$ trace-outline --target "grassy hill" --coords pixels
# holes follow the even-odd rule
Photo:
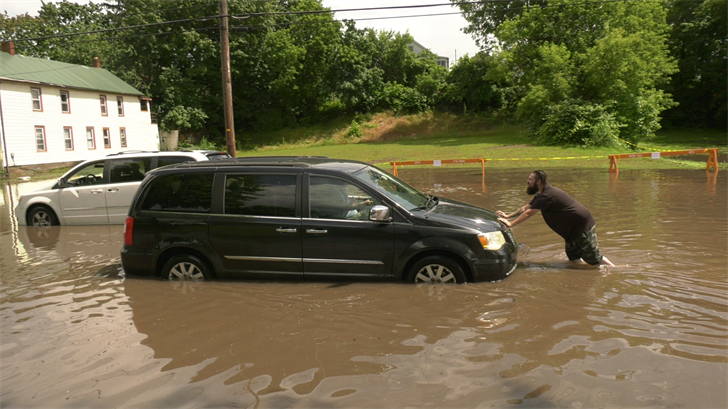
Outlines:
[[[483,117],[462,117],[446,114],[430,114],[393,117],[387,114],[379,114],[358,122],[360,133],[352,131],[352,124],[342,120],[323,126],[305,127],[271,132],[238,134],[237,138],[252,148],[236,152],[238,156],[288,155],[317,155],[358,160],[381,165],[386,168],[391,161],[480,158],[488,158],[487,167],[538,167],[609,168],[608,154],[710,148],[719,148],[722,155],[728,151],[728,139],[725,132],[708,130],[660,131],[657,136],[634,147],[626,143],[607,148],[555,147],[534,145],[525,128],[518,125],[496,125]],[[619,169],[646,168],[704,168],[708,155],[696,155],[688,157],[674,157],[661,160],[640,159],[620,160]]]

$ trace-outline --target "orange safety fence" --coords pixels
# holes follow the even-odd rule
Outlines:
[[[617,154],[607,155],[610,162],[609,173],[618,173],[618,159],[637,158],[649,157],[653,159],[658,159],[664,156],[691,155],[696,154],[708,154],[708,158],[706,168],[707,172],[712,169],[717,175],[718,169],[718,149],[714,148],[673,151],[666,151],[637,153]],[[388,163],[393,166],[393,172],[394,176],[398,176],[398,167],[404,166],[421,165],[427,165],[440,166],[448,164],[457,164],[480,163],[483,179],[485,178],[485,162],[489,161],[524,160],[557,160],[570,159],[593,158],[604,158],[604,156],[584,156],[580,157],[533,158],[501,158],[495,159],[479,158],[457,159],[429,160],[405,161],[393,161]]]
[[[718,149],[712,148],[702,149],[674,151],[650,152],[641,153],[619,154],[609,155],[610,165],[609,172],[614,173],[619,173],[618,164],[619,159],[636,158],[640,158],[649,157],[653,159],[658,159],[664,156],[691,155],[696,154],[708,154],[708,158],[706,166],[706,171],[713,170],[716,174],[718,171]]]
[[[484,169],[485,163],[488,159],[476,158],[469,159],[457,159],[435,160],[409,161],[389,162],[393,167],[393,172],[394,176],[398,176],[397,166],[414,165],[427,165],[440,166],[444,164],[453,164],[476,163],[481,163],[481,168],[484,176]]]

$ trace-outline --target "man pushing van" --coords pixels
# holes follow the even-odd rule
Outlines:
[[[549,184],[546,173],[542,170],[535,170],[528,178],[527,194],[535,196],[529,203],[510,214],[506,214],[500,210],[496,212],[499,221],[507,226],[512,227],[523,222],[541,210],[545,222],[552,230],[564,238],[566,255],[570,261],[579,264],[586,262],[591,265],[604,264],[610,266],[615,266],[609,259],[601,255],[597,242],[596,223],[588,209],[565,192]],[[516,217],[514,221],[509,221],[512,217]]]

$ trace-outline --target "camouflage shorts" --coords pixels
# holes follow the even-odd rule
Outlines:
[[[584,233],[577,239],[571,242],[566,242],[565,247],[566,255],[571,262],[580,259],[591,265],[596,265],[600,263],[602,259],[602,255],[600,253],[597,239],[596,226]]]

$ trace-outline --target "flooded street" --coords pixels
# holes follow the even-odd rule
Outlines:
[[[222,281],[181,283],[119,275],[123,226],[67,226],[40,230],[16,225],[11,211],[22,185],[5,185],[0,211],[0,404],[6,408],[197,408],[201,407],[308,408],[338,407],[345,408],[414,407],[418,408],[555,407],[679,407],[726,408],[728,399],[728,172],[711,175],[695,170],[622,171],[617,178],[604,170],[548,170],[550,182],[566,191],[590,209],[596,220],[601,251],[618,267],[596,269],[568,267],[562,239],[550,230],[539,214],[513,229],[517,240],[531,248],[512,275],[502,282],[455,285],[416,285],[399,283]],[[526,180],[531,169],[486,171],[484,184],[478,166],[471,169],[399,169],[399,177],[424,192],[508,212],[527,204]]]

